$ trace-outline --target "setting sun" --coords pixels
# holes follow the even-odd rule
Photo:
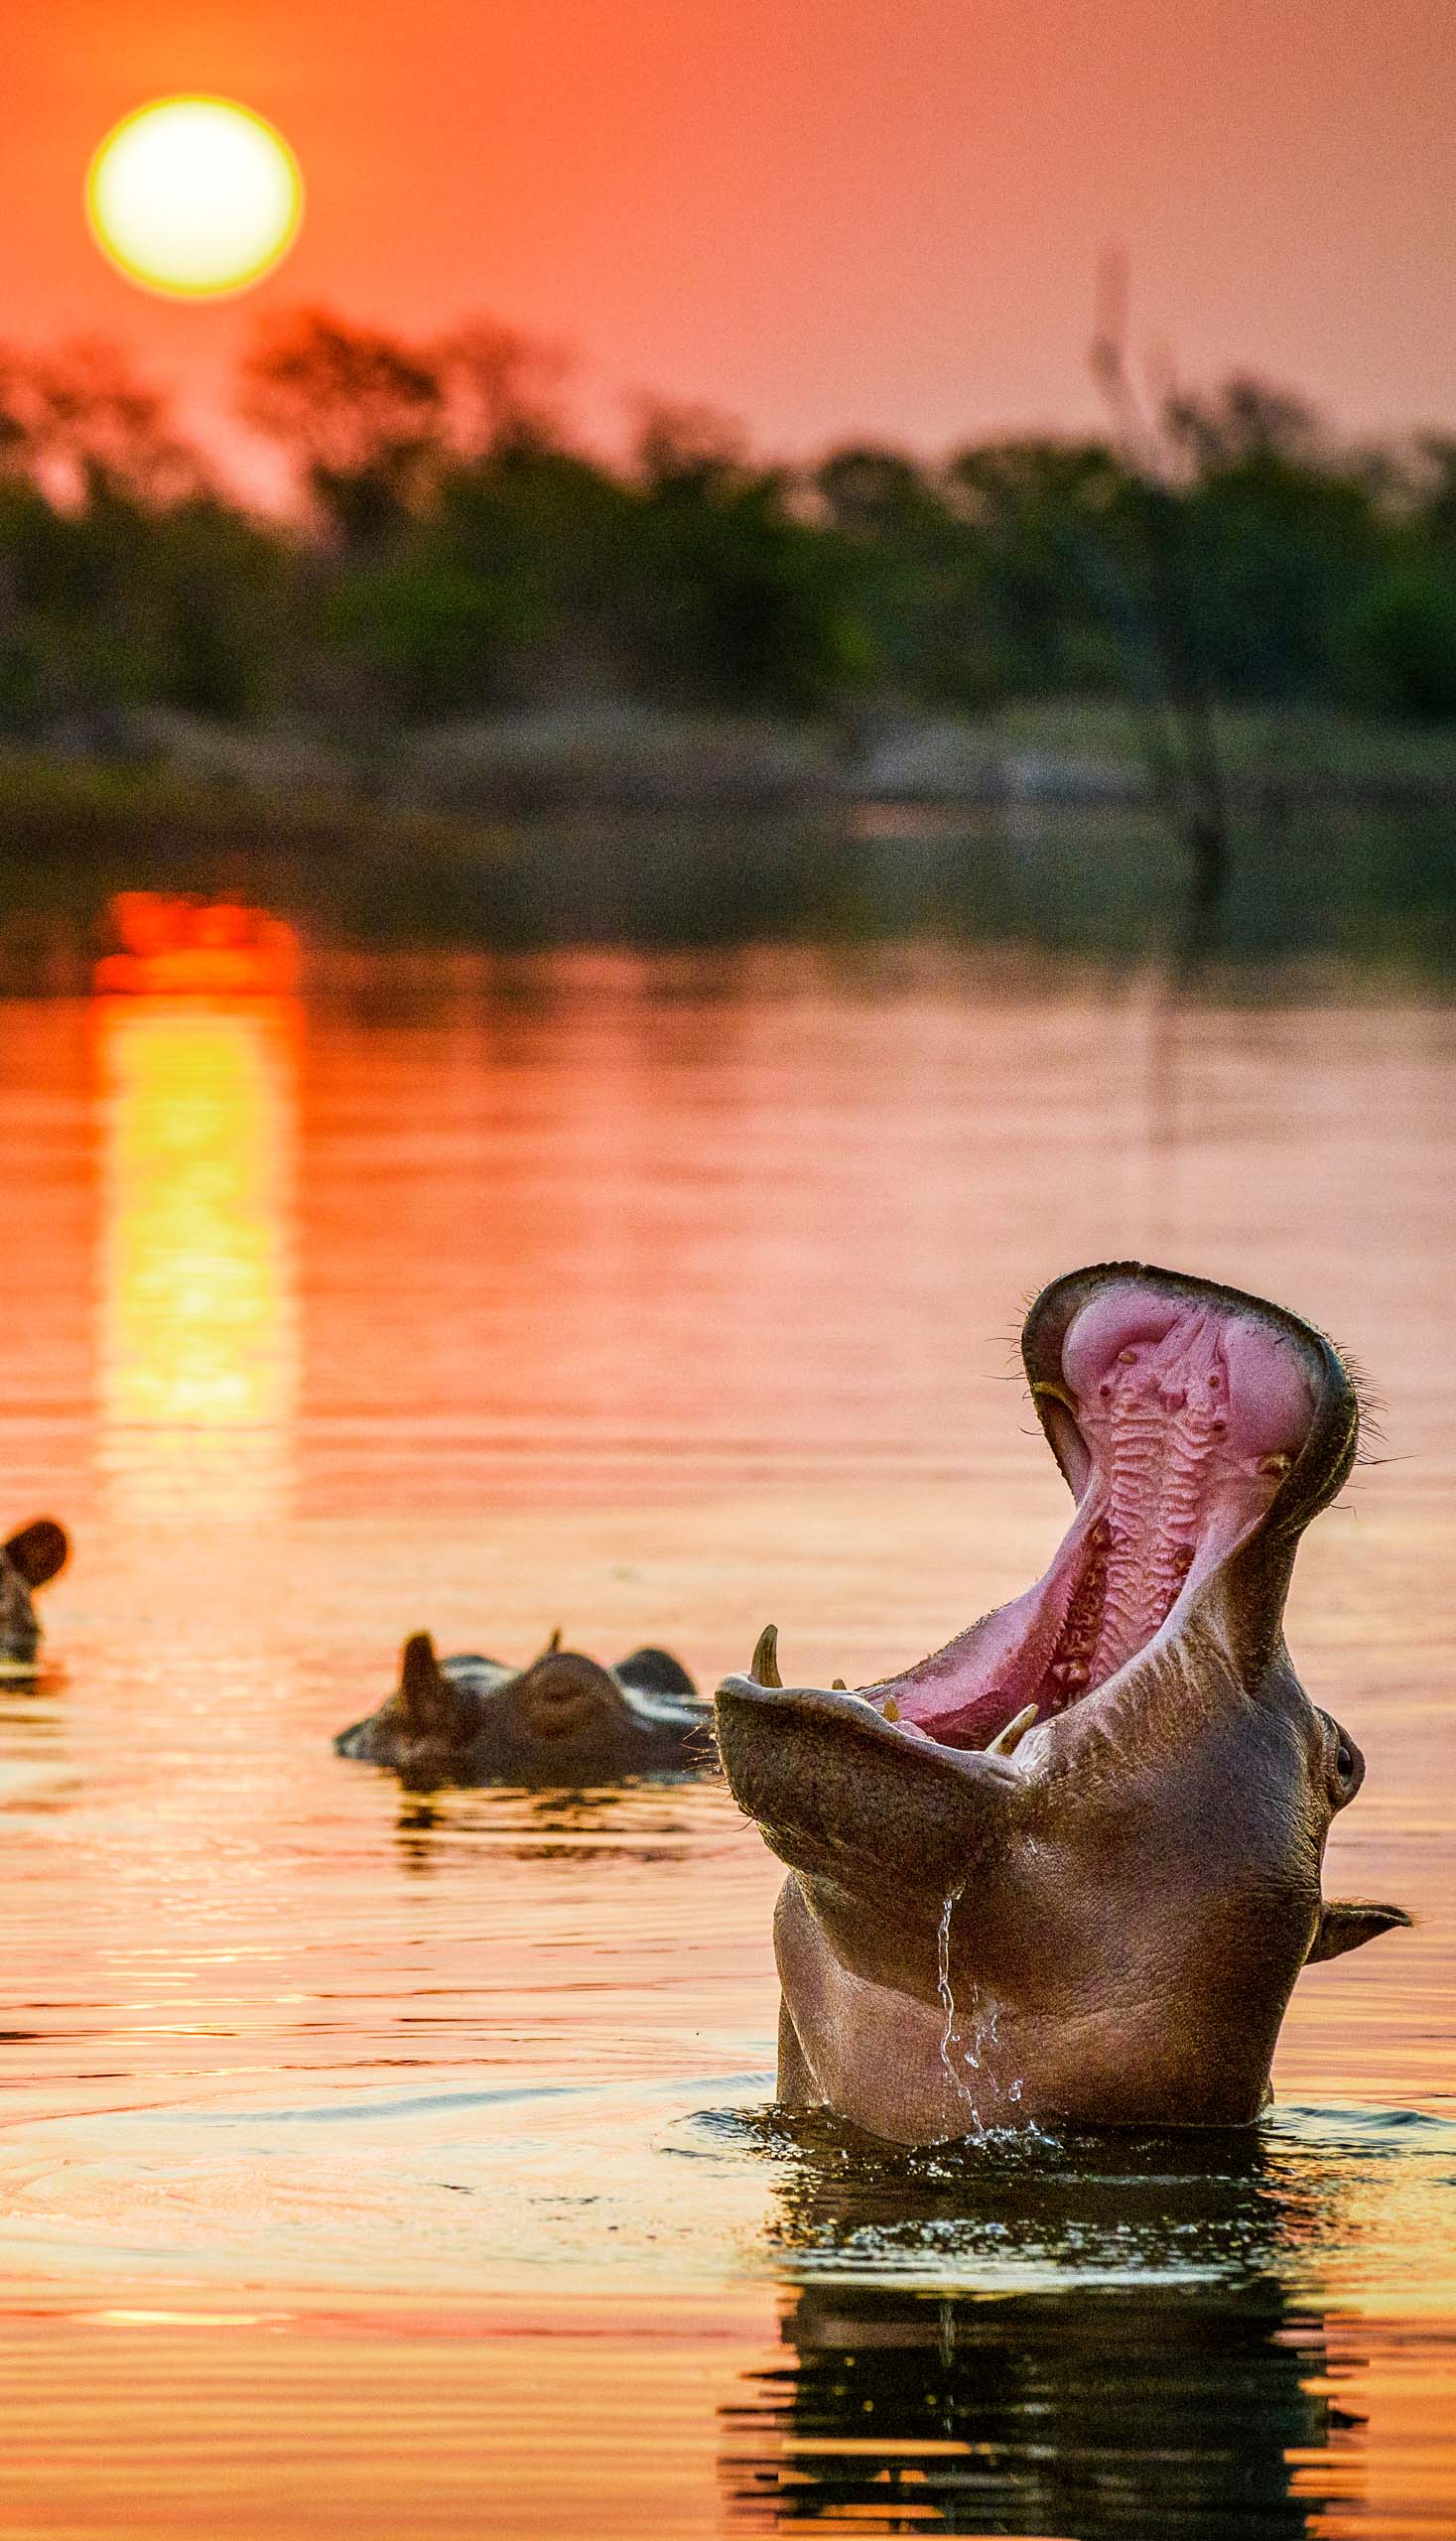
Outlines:
[[[236,103],[212,96],[178,96],[152,102],[122,120],[99,146],[88,172],[85,201],[92,231],[107,257],[130,279],[157,293],[184,298],[208,298],[236,293],[259,281],[290,250],[301,221],[304,190],[297,162],[282,136],[263,118]]]

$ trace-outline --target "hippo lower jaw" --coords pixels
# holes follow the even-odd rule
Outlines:
[[[860,1689],[781,1686],[771,1630],[746,1677],[729,1677],[718,1693],[719,1746],[733,1794],[792,1872],[777,1929],[788,2027],[781,2074],[793,2096],[823,2098],[879,2132],[924,2141],[996,2117],[1046,2112],[1095,2122],[1245,2123],[1263,2105],[1277,2027],[1299,1966],[1405,1919],[1394,1908],[1322,1910],[1318,1869],[1330,1816],[1359,1787],[1359,1752],[1302,1694],[1282,1649],[1282,1605],[1299,1531],[1339,1488],[1355,1453],[1358,1407],[1340,1359],[1310,1327],[1238,1291],[1120,1264],[1058,1281],[1033,1306],[1022,1344],[1038,1413],[1079,1506],[1061,1549],[1038,1585],[903,1674]]]

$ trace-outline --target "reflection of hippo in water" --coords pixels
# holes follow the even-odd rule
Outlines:
[[[338,1752],[395,1769],[413,1787],[498,1783],[566,1789],[635,1777],[700,1773],[713,1762],[712,1715],[683,1667],[664,1650],[643,1647],[609,1668],[559,1646],[559,1635],[536,1661],[520,1671],[470,1653],[438,1661],[430,1636],[420,1633],[405,1643],[399,1688],[374,1714],[337,1736]]]
[[[1408,1920],[1396,1907],[1322,1903],[1320,1867],[1330,1820],[1358,1792],[1364,1764],[1351,1739],[1303,1694],[1283,1647],[1281,1614],[1301,1530],[1341,1488],[1355,1457],[1359,1414],[1350,1378],[1332,1346],[1299,1319],[1235,1290],[1139,1266],[1113,1265],[1059,1279],[1031,1307],[1021,1345],[1037,1412],[1078,1507],[1062,1548],[1038,1585],[900,1676],[860,1690],[781,1687],[770,1633],[748,1677],[730,1677],[718,1696],[719,1745],[734,1796],[790,1869],[775,1928],[783,1994],[779,2086],[786,2101],[826,2102],[878,2134],[907,2141],[935,2140],[1040,2113],[1099,2123],[1239,2124],[1259,2113],[1281,2016],[1298,1971]]]
[[[34,1673],[42,1631],[33,1602],[33,1592],[52,1580],[64,1566],[70,1548],[65,1530],[54,1520],[38,1519],[16,1533],[0,1548],[0,1673]]]
[[[783,2352],[738,2383],[724,2414],[724,2500],[767,2528],[939,2532],[1076,2535],[1078,2540],[1301,2541],[1361,2485],[1361,2421],[1339,2405],[1318,2295],[1325,2254],[1350,2245],[1350,2197],[1364,2159],[1359,2139],[1321,2130],[1322,2158],[1311,2164],[1259,2130],[1167,2133],[1046,2130],[927,2156],[867,2141],[822,2110],[750,2120],[773,2164],[766,2244],[784,2282]],[[1359,2355],[1342,2330],[1342,2363]]]
[[[802,2289],[782,2325],[787,2355],[735,2393],[722,2475],[733,2504],[761,2529],[850,2532],[860,2517],[873,2532],[1077,2534],[1079,2541],[1126,2541],[1129,2534],[1175,2534],[1188,2541],[1303,2541],[1350,2492],[1360,2448],[1327,2395],[1328,2358],[1322,2322],[1284,2312],[1271,2286],[1237,2297],[1176,2286],[1167,2294],[928,2298],[922,2290],[832,2282]]]

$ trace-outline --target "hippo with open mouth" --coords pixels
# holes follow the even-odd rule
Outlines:
[[[1278,2026],[1298,1972],[1410,1920],[1398,1907],[1322,1902],[1321,1862],[1331,1818],[1357,1795],[1365,1767],[1353,1740],[1301,1690],[1283,1645],[1282,1612],[1301,1530],[1338,1494],[1355,1460],[1360,1412],[1350,1375],[1331,1344],[1295,1316],[1234,1289],[1155,1269],[1118,1263],[1073,1272],[1044,1289],[1027,1314],[1021,1349],[1040,1422],[1078,1506],[1064,1542],[1040,1583],[899,1676],[859,1690],[782,1687],[771,1627],[747,1676],[730,1676],[717,1693],[718,1744],[733,1796],[789,1869],[774,1928],[782,1988],[778,2096],[787,2104],[826,2104],[883,2138],[917,2144],[1041,2117],[1099,2125],[1241,2126],[1264,2106]]]
[[[68,1557],[69,1545],[66,1531],[52,1519],[39,1519],[22,1528],[0,1546],[0,1676],[25,1676],[37,1672],[41,1630],[32,1594],[59,1574]]]
[[[681,1665],[665,1650],[643,1647],[609,1668],[561,1646],[558,1634],[534,1663],[521,1670],[470,1653],[439,1660],[429,1634],[416,1634],[404,1645],[399,1688],[374,1714],[336,1736],[337,1752],[395,1769],[412,1788],[497,1783],[558,1789],[583,1788],[634,1777],[698,1774],[713,1766],[712,1711]]]

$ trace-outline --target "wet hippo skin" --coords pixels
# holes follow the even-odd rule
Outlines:
[[[42,1634],[32,1594],[57,1576],[68,1558],[69,1544],[66,1532],[56,1521],[46,1518],[30,1522],[0,1546],[0,1674],[23,1675],[36,1672]]]
[[[1300,1319],[1242,1292],[1141,1265],[1105,1265],[1056,1280],[1031,1306],[1021,1342],[1039,1420],[1078,1505],[1062,1547],[1038,1584],[900,1676],[860,1689],[782,1686],[770,1630],[747,1676],[729,1677],[717,1695],[719,1745],[733,1795],[789,1869],[774,1930],[782,1993],[779,2093],[788,2103],[825,2103],[888,2139],[929,2142],[1039,2116],[1102,2124],[1225,2125],[1252,2122],[1265,2101],[1277,2029],[1298,1972],[1409,1920],[1391,1905],[1323,1902],[1320,1869],[1329,1823],[1359,1791],[1365,1765],[1349,1736],[1302,1692],[1282,1641],[1283,1606],[1301,1531],[1340,1491],[1356,1455],[1360,1414],[1352,1379],[1334,1347]]]
[[[403,1648],[399,1687],[381,1708],[334,1739],[338,1753],[392,1768],[413,1788],[497,1783],[558,1789],[583,1787],[637,1777],[703,1773],[716,1766],[710,1706],[698,1696],[690,1675],[669,1653],[649,1646],[608,1667],[560,1646],[558,1636],[528,1668],[516,1669],[471,1653],[438,1660],[430,1636],[418,1633]]]

